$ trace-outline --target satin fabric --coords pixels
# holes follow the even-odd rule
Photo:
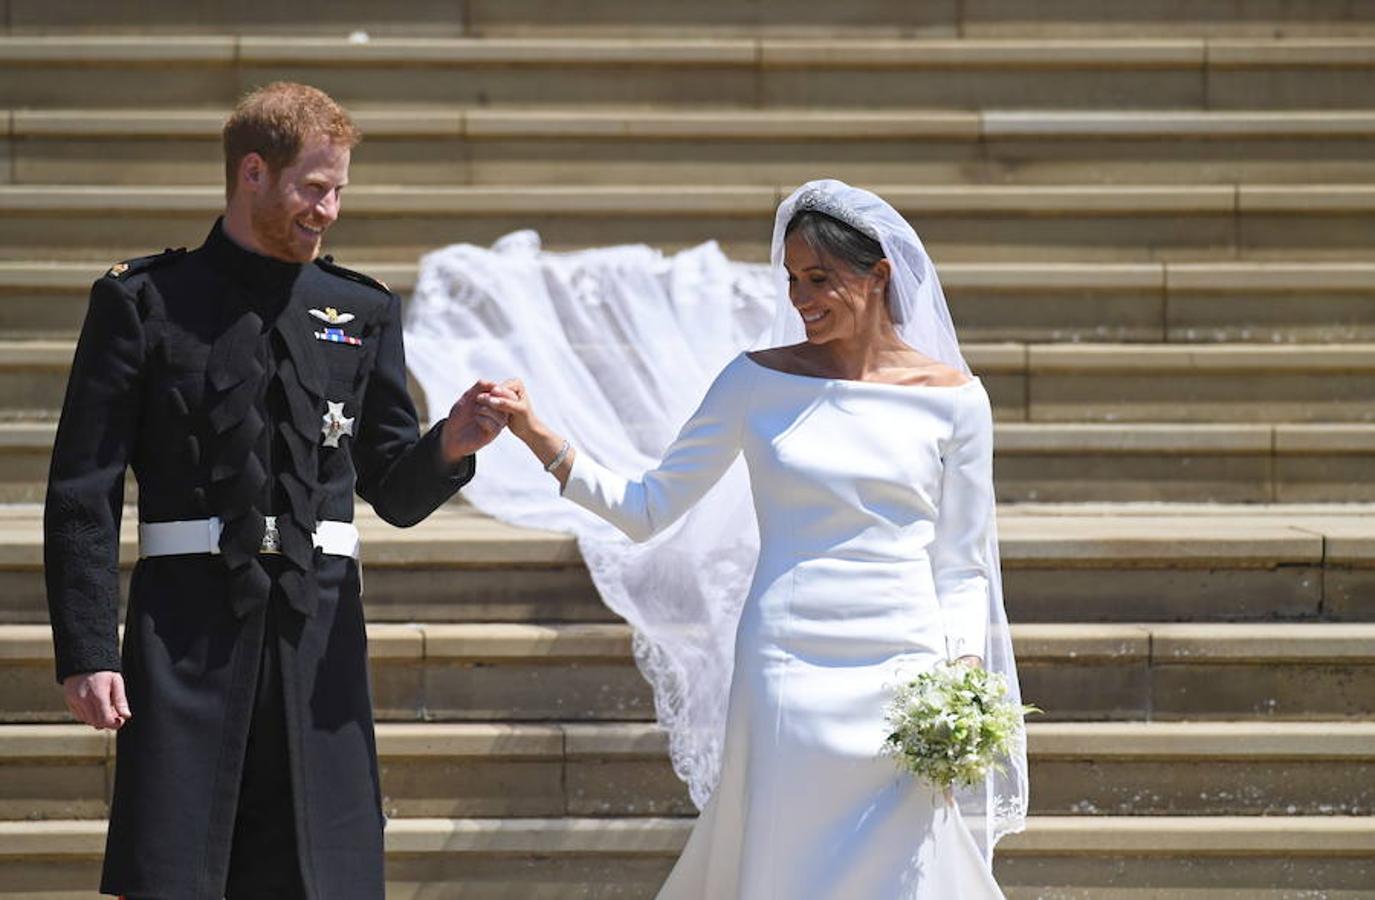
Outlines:
[[[759,558],[737,631],[721,778],[659,898],[667,900],[984,900],[1003,897],[965,821],[940,791],[905,774],[879,750],[887,733],[882,712],[898,680],[985,645],[990,561],[992,422],[988,396],[978,379],[956,387],[919,387],[808,377],[767,369],[744,353],[726,367],[655,469],[632,481],[579,453],[563,495],[642,541],[673,524],[743,454],[749,475],[760,540]]]

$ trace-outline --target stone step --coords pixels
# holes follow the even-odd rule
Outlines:
[[[441,106],[411,109],[364,107],[352,110],[367,138],[354,153],[350,172],[356,185],[526,185],[799,183],[822,173],[860,184],[1263,183],[1368,182],[1375,179],[1375,113],[1367,110],[1208,111],[735,109],[475,108]],[[0,112],[0,157],[11,160],[0,181],[28,185],[216,185],[224,179],[220,132],[227,109],[18,109]]]
[[[961,338],[967,342],[1025,342],[1316,343],[1375,341],[1375,262],[1228,262],[1046,263],[949,262],[940,264],[940,275]],[[65,262],[0,262],[0,336],[16,339],[71,338],[80,327],[90,285],[116,259],[111,257]],[[354,268],[380,278],[404,296],[415,290],[417,263],[350,261]]]
[[[1194,900],[1287,900],[1304,895],[1343,900],[1369,897],[1368,885],[1375,879],[1375,817],[1077,817],[1032,816],[1026,831],[1000,842],[994,870],[1009,900],[1037,900],[1048,897],[1102,900],[1143,900],[1166,897]],[[460,888],[465,900],[636,900],[653,897],[684,843],[692,822],[682,818],[641,817],[633,818],[454,819],[410,818],[391,820],[386,831],[388,899],[417,900]],[[88,897],[98,880],[99,858],[104,846],[104,822],[82,820],[0,822],[0,895],[65,900]]]
[[[941,262],[1219,261],[1227,259],[1364,262],[1375,221],[1375,184],[1319,185],[879,185],[876,189],[911,220]],[[714,239],[735,259],[765,259],[776,206],[792,185],[694,185],[646,188],[642,185],[351,187],[346,212],[330,232],[327,250],[343,259],[412,263],[424,253],[454,241],[486,245],[516,229],[535,228],[550,250],[647,241],[670,250]],[[144,186],[0,185],[0,260],[23,262],[120,258],[146,254],[150,248],[200,244],[212,218],[224,207],[221,186]]]
[[[1028,725],[1033,815],[1370,815],[1375,801],[1375,722],[1251,723],[1055,723],[1034,721]],[[381,723],[377,730],[384,807],[390,817],[443,816],[626,816],[695,814],[684,785],[671,770],[665,733],[650,723]],[[106,816],[114,761],[114,735],[79,725],[0,725],[0,819],[100,818]]]
[[[1002,515],[1020,517],[1052,516],[1073,519],[1111,515],[1173,518],[1187,516],[1230,518],[1249,516],[1259,521],[1288,520],[1295,524],[1303,522],[1310,523],[1315,517],[1332,516],[1334,521],[1349,521],[1375,512],[1375,505],[1354,503],[1306,503],[1261,505],[1205,502],[1183,502],[1167,504],[1147,503],[1086,503],[1066,504],[1020,503],[1002,510]],[[27,514],[22,506],[7,507],[21,516]]]
[[[1129,502],[1213,501],[1262,503],[1375,501],[1375,423],[1315,424],[1078,424],[1003,422],[996,427],[995,474],[999,500],[1005,503],[1114,501]],[[0,502],[43,502],[55,424],[50,421],[0,422]],[[132,502],[136,487],[125,492]]]
[[[1375,500],[1375,491],[1364,490],[1375,470],[1375,427],[1359,424],[1326,425],[1098,424],[1002,423],[996,428],[995,470],[1000,501],[1082,502],[1093,501],[1345,502]],[[1357,449],[1368,440],[1370,450]]]
[[[841,7],[816,0],[768,0],[742,4],[717,0],[685,7],[670,0],[600,0],[578,3],[576,8],[549,0],[474,0],[461,4],[437,0],[382,6],[359,0],[311,0],[285,5],[258,0],[201,7],[169,7],[154,0],[122,0],[119,16],[110,16],[95,2],[65,3],[60,9],[39,0],[8,0],[9,20],[2,26],[12,33],[195,34],[204,32],[338,35],[357,30],[369,35],[610,36],[666,37],[699,36],[983,36],[1041,37],[1088,36],[1347,36],[1375,31],[1365,5],[1344,0],[1319,0],[1296,4],[1259,0],[1181,6],[1168,0],[1147,0],[1126,6],[1074,0],[977,0],[901,3],[890,0],[858,0]]]
[[[345,35],[315,37],[189,34],[170,41],[161,35],[99,35],[0,36],[0,107],[120,107],[136,96],[141,104],[227,106],[249,86],[280,78],[314,83],[347,103],[522,105],[575,103],[749,107],[1001,108],[1340,109],[1364,107],[1375,82],[1375,36],[1274,38],[903,39],[891,37],[669,37],[471,38],[427,37],[352,39]]]
[[[1013,632],[1024,696],[1045,710],[1047,721],[1231,719],[1314,720],[1375,717],[1375,624],[1314,623],[1216,624],[1014,624]],[[385,721],[465,721],[508,720],[643,721],[653,717],[653,700],[631,657],[629,628],[619,624],[374,624],[369,631],[375,711]],[[0,625],[0,722],[64,722],[68,716],[53,680],[51,643],[46,625]]]
[[[1288,345],[1227,344],[1173,345],[966,343],[963,348],[971,367],[983,380],[1000,421],[1103,423],[1332,423],[1375,422],[1375,344]],[[16,421],[54,420],[60,410],[74,347],[72,340],[0,341],[0,418]],[[1369,452],[1358,433],[1328,439],[1345,452]]]
[[[1375,506],[1172,505],[1174,504],[1003,505],[999,525],[1006,603],[1013,622],[1264,621],[1375,621]],[[367,616],[376,622],[608,622],[616,619],[600,602],[571,535],[508,526],[461,506],[446,506],[413,529],[397,529],[382,522],[362,503],[357,518],[363,536]],[[42,507],[31,504],[0,506],[0,623],[41,624],[48,622],[42,578]],[[134,509],[123,513],[122,566],[126,578],[137,552]]]
[[[1375,819],[1368,817],[1156,818],[1034,817],[1025,833],[1007,838],[1000,846],[994,870],[1009,900],[1042,900],[1049,897],[1082,900],[1286,900],[1305,896],[1336,900],[1369,899],[1375,857]]]
[[[960,34],[968,36],[990,36],[1064,38],[1074,36],[1118,35],[1128,37],[1163,35],[1206,35],[1264,37],[1306,35],[1349,36],[1364,34],[1375,24],[1368,7],[1328,0],[1298,4],[1260,0],[1247,0],[1225,4],[1179,4],[1164,0],[1148,0],[1126,4],[1103,3],[1092,0],[966,0],[959,5]]]

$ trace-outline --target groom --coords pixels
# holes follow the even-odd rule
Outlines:
[[[245,95],[223,128],[228,204],[201,247],[118,263],[93,285],[53,451],[45,514],[45,564],[58,677],[73,715],[93,727],[118,730],[116,776],[101,891],[158,900],[380,900],[383,896],[382,815],[372,720],[353,495],[356,490],[384,520],[404,528],[423,519],[475,475],[474,453],[500,431],[505,417],[476,405],[477,384],[423,437],[406,387],[399,300],[384,285],[318,256],[322,235],[336,220],[358,131],[343,108],[314,87],[278,82]],[[139,484],[139,561],[132,576],[122,653],[118,641],[118,550],[125,467],[132,467]]]

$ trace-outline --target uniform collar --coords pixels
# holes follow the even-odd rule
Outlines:
[[[201,248],[221,273],[247,289],[263,307],[259,312],[279,312],[285,295],[290,292],[302,270],[303,264],[271,258],[244,248],[234,241],[224,232],[223,217],[217,219]]]
[[[317,398],[323,396],[327,372],[322,369],[311,321],[306,315],[304,301],[297,301],[296,307],[288,312],[295,287],[306,265],[271,258],[248,250],[233,241],[224,231],[222,217],[213,226],[202,248],[216,270],[225,277],[230,286],[220,305],[221,326],[227,328],[230,323],[245,312],[256,314],[264,331],[273,330],[281,336],[297,367],[297,376],[306,392]],[[318,428],[318,419],[312,422],[312,436]]]

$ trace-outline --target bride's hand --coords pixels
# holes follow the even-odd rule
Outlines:
[[[507,426],[511,432],[521,439],[527,442],[534,429],[535,419],[532,405],[527,391],[521,379],[509,379],[496,385],[487,393],[479,395],[478,401],[507,416]]]
[[[956,659],[956,664],[966,665],[975,668],[983,668],[983,659],[976,655],[965,655]]]
[[[492,387],[490,391],[479,396],[479,402],[506,416],[509,430],[525,443],[540,462],[562,485],[566,483],[576,453],[561,436],[545,427],[535,416],[527,390],[519,379],[510,379]]]

